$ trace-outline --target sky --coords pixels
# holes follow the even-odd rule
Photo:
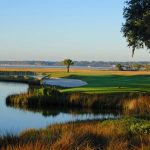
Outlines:
[[[64,59],[69,58],[73,60],[102,61],[150,61],[150,55],[147,49],[143,49],[136,50],[134,57],[132,59],[132,48],[127,47],[127,43],[121,32],[121,28],[123,21],[124,23],[123,14],[124,0],[0,0],[0,60],[36,60],[55,61],[59,61]]]

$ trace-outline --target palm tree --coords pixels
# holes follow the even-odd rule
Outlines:
[[[69,73],[70,64],[71,65],[75,64],[74,63],[71,59],[65,59],[63,62],[64,64],[67,68],[67,72]]]

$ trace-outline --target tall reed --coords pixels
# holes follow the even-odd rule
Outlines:
[[[150,132],[148,126],[150,126],[150,122],[133,118],[123,118],[125,119],[104,121],[82,122],[73,123],[59,124],[50,126],[45,129],[36,130],[32,129],[22,132],[19,136],[15,137],[7,138],[9,137],[0,138],[0,149],[15,150],[29,150],[33,149],[40,150],[38,149],[45,150],[97,150],[101,149],[108,150],[136,150],[149,149],[150,137]],[[144,125],[147,127],[144,129],[148,132],[140,132]],[[133,125],[136,129],[138,123],[138,129],[133,130]]]

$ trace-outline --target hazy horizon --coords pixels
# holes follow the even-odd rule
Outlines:
[[[150,62],[150,60],[131,60],[127,61],[119,60],[121,61],[117,60],[83,60],[85,59],[81,60],[78,60],[72,59],[72,61],[80,61],[78,62],[83,61],[93,62],[91,61],[95,62],[93,61],[98,62]],[[23,62],[27,61],[28,62],[33,61],[37,62],[35,61],[43,62],[41,61],[45,62],[43,61],[48,62],[60,62],[64,60],[65,59],[57,60],[36,60],[33,59],[29,60],[0,60],[0,62],[4,61],[8,61],[12,62],[10,61],[14,62],[12,61],[16,62],[14,61],[19,62]]]
[[[123,9],[125,0],[121,1],[112,1],[108,0],[104,1],[94,0],[95,1],[87,0],[54,0],[56,1],[48,0],[29,0],[23,1],[17,0],[9,1],[11,0],[0,1],[0,15],[1,19],[0,30],[0,49],[1,53],[0,58],[1,61],[8,60],[13,61],[18,60],[18,61],[22,60],[61,61],[66,58],[79,61],[83,60],[90,61],[150,61],[150,56],[149,52],[145,49],[136,50],[133,59],[132,56],[132,49],[127,47],[127,43],[121,32],[121,28],[123,21]]]

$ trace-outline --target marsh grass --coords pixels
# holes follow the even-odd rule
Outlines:
[[[0,81],[11,82],[24,83],[26,83],[30,85],[40,85],[40,80],[32,78],[20,76],[20,77],[11,76],[1,77],[0,75]]]
[[[113,74],[120,75],[143,75],[150,74],[150,71],[119,71],[103,70],[98,70],[92,69],[88,68],[90,69],[72,68],[71,69],[69,74],[82,74],[80,73],[85,74],[83,73],[88,74],[99,74],[106,75],[110,74],[115,75]],[[64,76],[68,76],[68,73],[66,73],[66,68],[10,68],[6,67],[8,68],[0,68],[0,71],[29,71],[39,73],[48,74],[46,73],[51,73],[53,77],[54,76],[58,76],[60,77]]]
[[[30,92],[17,95],[12,95],[7,97],[6,100],[6,104],[9,106],[13,106],[25,108],[25,107],[30,108],[46,108],[54,106],[56,107],[69,108],[79,108],[96,109],[107,110],[105,109],[112,110],[129,110],[129,112],[132,108],[132,105],[134,110],[138,107],[140,112],[145,111],[141,109],[141,107],[146,108],[145,113],[148,111],[149,107],[149,96],[143,96],[147,94],[137,93],[120,93],[98,94],[78,93],[61,93],[55,88],[40,88],[38,89],[30,90],[28,91]],[[138,101],[139,105],[136,105]],[[145,97],[146,98],[148,99],[146,101]],[[144,99],[144,101],[142,100],[140,99]],[[147,107],[144,106],[147,105]]]
[[[150,129],[149,131],[150,122],[145,120],[133,118],[122,118],[122,119],[102,121],[97,121],[87,122],[89,121],[81,122],[51,125],[45,129],[36,130],[34,129],[29,129],[23,132],[18,136],[8,138],[7,136],[0,138],[0,144],[1,142],[0,148],[10,150],[19,150],[23,149],[28,150],[35,149],[39,150],[40,148],[44,150],[49,150],[47,149],[54,150],[96,150],[100,149],[109,150],[136,150],[148,149],[150,141]],[[144,125],[145,127],[141,133]]]
[[[142,114],[140,115],[145,114],[150,114],[150,96],[140,96],[136,98],[132,98],[130,99],[124,100],[124,105],[123,103],[124,111],[128,114]]]

